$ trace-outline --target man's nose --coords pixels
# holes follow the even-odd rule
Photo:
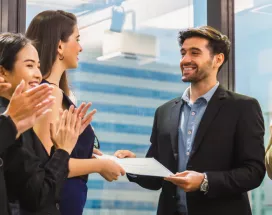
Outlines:
[[[185,64],[186,63],[190,63],[191,62],[191,58],[189,54],[186,54],[182,56],[180,63]]]

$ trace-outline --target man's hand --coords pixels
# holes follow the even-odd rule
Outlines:
[[[60,116],[61,114],[60,119],[56,124],[51,123],[50,126],[50,133],[52,141],[56,149],[62,149],[66,151],[70,154],[74,148],[79,136],[81,124],[81,119],[78,115],[77,108],[76,110],[72,104],[69,109],[69,110],[70,111],[66,110],[62,113],[61,111]]]
[[[192,192],[200,189],[200,186],[204,179],[204,174],[193,171],[183,171],[185,172],[178,173],[173,176],[172,176],[165,178],[166,181],[170,181],[171,182],[182,189],[186,192]]]
[[[114,155],[115,156],[118,158],[136,158],[136,155],[132,152],[128,150],[119,150],[115,152]]]
[[[31,89],[24,92],[23,91],[25,84],[24,80],[22,80],[15,90],[12,96],[9,104],[5,113],[5,114],[10,116],[16,126],[18,132],[17,137],[22,133],[32,127],[40,116],[45,114],[50,111],[51,111],[50,106],[55,102],[55,98],[51,96],[53,87],[52,87],[47,84],[43,84]]]
[[[86,127],[90,124],[93,118],[93,116],[97,111],[96,109],[92,110],[88,115],[87,112],[90,107],[91,107],[92,103],[88,102],[90,103],[87,104],[83,102],[78,108],[78,113],[79,115],[82,119],[80,131],[80,134],[84,131]]]
[[[4,92],[10,88],[11,86],[11,84],[9,83],[4,82],[4,80],[1,76],[0,79],[0,95],[3,91]]]
[[[98,149],[94,148],[93,149],[93,154],[99,155],[100,155],[100,156],[104,154]],[[92,158],[96,158],[94,157],[96,156],[92,155]]]

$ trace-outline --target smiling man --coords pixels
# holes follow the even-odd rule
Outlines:
[[[251,211],[247,194],[248,191],[257,187],[261,184],[265,174],[263,137],[264,133],[264,126],[262,114],[259,104],[256,99],[234,93],[225,89],[217,80],[217,75],[223,65],[228,59],[230,44],[229,39],[218,31],[208,26],[198,27],[179,32],[179,39],[181,55],[180,65],[183,82],[190,82],[190,87],[186,89],[182,96],[165,103],[156,110],[151,139],[151,145],[146,156],[155,158],[173,172],[178,172],[173,176],[164,179],[153,177],[139,176],[128,176],[129,180],[137,183],[143,187],[155,190],[162,188],[157,215],[228,215],[232,214],[243,215],[250,215]],[[131,157],[128,152],[124,157]]]

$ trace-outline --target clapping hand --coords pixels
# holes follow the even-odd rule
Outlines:
[[[39,117],[51,111],[51,106],[55,101],[55,97],[51,96],[53,88],[47,84],[43,84],[36,87],[30,89],[24,92],[23,91],[25,84],[24,80],[22,80],[15,90],[11,98],[5,114],[10,116],[16,126],[18,132],[17,139],[19,135],[33,126]]]
[[[97,111],[96,109],[92,110],[88,115],[87,112],[89,108],[90,108],[92,104],[91,102],[87,103],[87,104],[83,102],[78,108],[78,113],[79,115],[82,119],[80,131],[80,134],[84,131],[86,127],[90,124],[92,120],[94,115]]]
[[[81,119],[78,115],[78,110],[73,107],[75,106],[71,105],[69,109],[70,110],[61,111],[60,114],[60,118],[57,123],[53,124],[52,122],[50,125],[50,133],[52,141],[56,149],[62,149],[66,151],[70,154],[74,148],[80,134],[81,120]]]

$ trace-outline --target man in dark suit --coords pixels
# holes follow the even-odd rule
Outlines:
[[[10,104],[6,112],[0,115],[0,154],[6,151],[6,149],[13,145],[17,137],[22,133],[32,127],[34,123],[36,118],[38,117],[51,106],[54,100],[53,98],[49,98],[52,92],[52,88],[48,85],[41,85],[27,92],[21,93],[25,85],[23,80],[17,88],[10,102]],[[4,164],[3,160],[0,156],[0,214],[5,215],[9,214],[8,202],[6,194],[6,190],[3,170]],[[0,76],[0,94],[12,86],[8,83],[4,83],[4,81]]]
[[[234,93],[223,88],[217,81],[217,73],[228,58],[230,47],[230,43],[227,37],[211,27],[205,26],[197,28],[193,28],[179,32],[179,41],[181,48],[181,56],[180,66],[182,73],[182,81],[192,83],[181,97],[172,100],[162,105],[156,110],[151,139],[151,144],[146,157],[153,157],[174,173],[179,172],[173,176],[164,179],[160,178],[135,175],[133,177],[128,175],[129,180],[137,183],[145,188],[155,190],[162,188],[157,214],[164,215],[251,215],[251,210],[247,194],[248,191],[257,187],[261,184],[265,174],[263,137],[264,133],[264,124],[261,109],[256,99]],[[123,150],[115,152],[118,157],[134,157],[131,152]]]

